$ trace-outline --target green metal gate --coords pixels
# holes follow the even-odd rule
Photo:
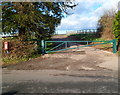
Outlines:
[[[43,54],[48,53],[54,52],[67,50],[71,49],[75,49],[79,48],[92,46],[106,44],[111,43],[112,44],[113,52],[114,53],[116,53],[116,39],[112,39],[114,40],[104,41],[46,41],[42,40],[41,43]],[[80,46],[72,48],[70,48],[68,47],[68,43],[79,43],[77,42],[82,42],[86,43],[88,44],[87,45]],[[57,45],[50,48],[51,49],[46,49],[48,48],[48,43],[59,43]],[[91,44],[89,45],[88,43],[90,43],[91,42],[101,42],[103,43]],[[56,49],[61,46],[64,45],[65,48],[61,49]]]

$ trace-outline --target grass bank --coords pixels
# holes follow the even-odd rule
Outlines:
[[[97,34],[71,34],[73,35],[68,35],[73,37],[77,39],[75,40],[91,40],[89,41],[96,40],[103,40],[95,35]]]

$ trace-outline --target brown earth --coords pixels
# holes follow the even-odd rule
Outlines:
[[[114,51],[112,49],[112,45],[110,44],[104,44],[106,45],[102,45],[90,46],[97,49],[99,49],[111,52]],[[100,43],[102,42],[93,42],[90,44],[95,44]]]

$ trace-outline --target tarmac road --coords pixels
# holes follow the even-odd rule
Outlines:
[[[3,75],[2,90],[3,95],[13,95],[26,94],[35,95],[36,92],[39,95],[42,93],[118,93],[118,80],[116,76],[112,76],[117,72],[112,73],[107,71],[101,71],[97,72],[93,71],[84,71],[86,70],[80,71],[67,71],[49,70],[35,70],[31,71],[27,70],[3,70]],[[12,93],[14,94],[9,94]]]

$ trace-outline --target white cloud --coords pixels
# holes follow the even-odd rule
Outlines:
[[[57,29],[62,30],[76,30],[88,28],[96,28],[97,24],[97,22],[99,18],[104,12],[106,10],[108,10],[112,8],[117,9],[117,2],[120,1],[120,0],[78,0],[76,1],[80,4],[75,8],[73,8],[75,9],[70,11],[74,13],[75,14],[70,15],[67,17],[62,19],[61,24]]]

